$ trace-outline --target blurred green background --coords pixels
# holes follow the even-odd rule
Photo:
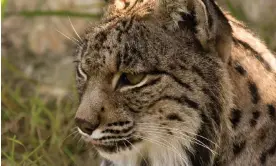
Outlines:
[[[2,154],[2,165],[63,165],[67,166],[76,165],[98,165],[94,158],[95,156],[90,147],[80,140],[80,136],[77,134],[73,119],[77,106],[77,97],[74,86],[74,73],[72,59],[73,52],[75,47],[74,43],[66,38],[57,31],[59,31],[70,37],[76,37],[67,16],[69,16],[77,32],[81,33],[90,23],[94,23],[98,21],[103,11],[104,4],[104,0],[38,0],[34,1],[26,0],[1,0],[2,14],[1,18],[2,28],[2,50],[1,54],[2,66],[2,80],[1,84],[2,92],[2,113],[1,136]],[[271,50],[276,51],[276,0],[218,0],[218,3],[225,9],[229,11],[237,18],[243,21],[266,42]]]

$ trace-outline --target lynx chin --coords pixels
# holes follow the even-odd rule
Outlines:
[[[262,166],[276,166],[276,58],[256,36],[242,24],[220,9],[213,0],[114,0],[111,1],[101,22],[94,26],[89,27],[84,34],[75,54],[76,67],[76,78],[80,101],[75,119],[79,132],[84,140],[94,147],[102,160],[102,166]]]

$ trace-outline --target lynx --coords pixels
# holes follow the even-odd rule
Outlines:
[[[276,58],[257,37],[245,26],[220,9],[213,0],[113,0],[110,4],[102,21],[96,25],[89,28],[82,37],[82,42],[75,54],[76,62],[76,78],[80,101],[75,120],[82,138],[94,147],[102,158],[102,166],[216,166],[257,166],[261,165],[276,166]]]

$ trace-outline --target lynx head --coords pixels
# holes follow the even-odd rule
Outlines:
[[[142,164],[175,166],[197,164],[205,165],[212,164],[217,142],[216,137],[220,134],[221,120],[224,110],[228,109],[230,103],[228,99],[230,95],[226,85],[228,78],[224,70],[224,66],[228,59],[231,46],[231,29],[225,17],[213,1],[207,0],[116,0],[111,3],[105,16],[100,24],[87,30],[82,44],[77,50],[76,57],[78,62],[76,66],[76,73],[78,89],[80,96],[80,104],[75,117],[78,128],[84,139],[94,145],[101,156],[105,158],[102,165],[107,165],[111,162],[116,165],[138,165]]]

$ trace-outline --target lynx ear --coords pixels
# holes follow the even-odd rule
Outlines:
[[[195,34],[197,38],[205,49],[211,51],[216,51],[225,63],[227,62],[230,56],[231,52],[232,31],[231,27],[226,18],[220,9],[213,0],[159,0],[159,4],[158,9],[161,13],[160,14],[166,15],[171,17],[172,24],[178,28],[187,28],[192,30]]]
[[[232,29],[227,19],[224,15],[220,9],[215,3],[213,0],[193,0],[195,8],[194,8],[196,15],[198,25],[197,26],[197,31],[198,29],[197,36],[198,38],[202,44],[206,49],[210,49],[214,51],[216,50],[224,62],[228,62],[230,56],[231,56],[232,34]]]
[[[177,28],[182,29],[187,28],[193,31],[203,47],[207,50],[212,51],[216,51],[220,56],[224,62],[227,62],[231,52],[231,42],[232,38],[231,36],[232,30],[226,18],[220,9],[215,3],[214,0],[112,0],[117,9],[122,10],[126,9],[136,4],[137,6],[146,5],[146,9],[151,9],[154,11],[154,15],[158,16],[158,18],[164,19],[166,23],[169,27],[174,29]]]

